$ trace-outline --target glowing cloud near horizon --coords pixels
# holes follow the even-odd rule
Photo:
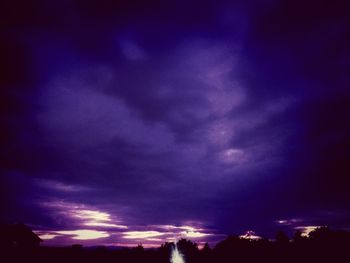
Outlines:
[[[251,231],[248,231],[243,235],[238,236],[243,239],[254,240],[258,240],[262,238],[263,237],[261,237],[257,235],[256,234],[255,232],[250,230]]]
[[[309,237],[309,235],[310,233],[318,228],[322,227],[320,226],[298,226],[293,229],[301,231],[301,236],[305,237]]]
[[[83,229],[81,230],[72,230],[60,231],[56,231],[56,233],[63,235],[73,235],[72,239],[81,240],[86,240],[97,239],[111,236],[107,232],[103,231],[91,230]]]
[[[211,235],[212,234],[205,233],[194,231],[184,231],[180,233],[189,238],[197,238]]]
[[[157,231],[127,231],[129,232],[125,232],[123,237],[127,239],[144,239],[156,237],[161,236],[167,234]]]
[[[36,234],[38,235],[40,239],[45,240],[49,240],[53,239],[58,236],[60,235],[49,233],[45,233],[37,232]]]
[[[110,217],[110,214],[103,212],[102,212],[95,210],[80,210],[76,211],[73,211],[73,212],[72,216],[86,221],[82,225],[91,226],[110,227],[121,228],[125,229],[128,227],[124,225],[120,225],[112,223],[112,221]]]

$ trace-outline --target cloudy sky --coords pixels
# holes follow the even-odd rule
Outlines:
[[[45,245],[65,245],[76,243],[91,245],[133,245],[141,243],[152,247],[184,236],[199,243],[207,241],[214,243],[229,234],[242,234],[249,230],[264,236],[272,237],[277,229],[291,230],[323,225],[339,228],[350,228],[349,162],[350,158],[350,31],[346,5],[336,1],[294,1],[290,0],[240,1],[122,1],[102,0],[28,1],[2,1],[0,11],[0,114],[1,124],[0,135],[1,223],[23,222],[43,237]]]

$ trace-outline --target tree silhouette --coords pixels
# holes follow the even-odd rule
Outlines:
[[[333,235],[333,232],[327,227],[319,227],[309,233],[309,238],[316,241],[322,242],[326,242],[331,240]]]
[[[199,251],[198,248],[197,244],[189,240],[185,239],[181,239],[177,242],[177,246],[180,252],[185,256],[186,262],[191,262],[192,260],[193,259],[197,257]]]
[[[278,232],[277,230],[276,236],[276,240],[277,244],[284,245],[288,244],[289,243],[289,239],[287,235],[281,230],[279,230]]]
[[[298,244],[302,242],[305,242],[307,239],[307,237],[302,235],[302,232],[299,230],[297,230],[294,234],[293,238],[293,242]]]
[[[205,243],[205,244],[202,250],[203,253],[207,254],[211,252],[211,249],[208,243]]]

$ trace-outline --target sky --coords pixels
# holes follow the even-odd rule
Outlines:
[[[231,234],[273,237],[279,228],[287,231],[302,230],[305,234],[316,226],[350,229],[349,163],[350,159],[350,29],[346,1],[294,1],[290,0],[240,1],[193,1],[187,0],[137,1],[87,0],[36,1],[4,0],[0,8],[0,191],[1,195],[0,218],[1,223],[23,222],[29,226],[44,240],[43,244],[59,246],[79,243],[84,245],[133,246],[140,244],[151,247],[184,237],[199,243],[208,242],[213,244]]]

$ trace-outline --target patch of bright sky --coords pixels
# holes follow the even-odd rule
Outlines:
[[[256,234],[254,231],[249,230],[249,232],[248,230],[245,234],[238,236],[243,239],[253,240],[257,240],[261,239],[261,237],[257,235]]]
[[[43,240],[50,240],[60,235],[57,234],[49,233],[47,233],[39,231],[35,231],[36,234]]]
[[[293,225],[301,222],[304,220],[297,218],[293,218],[291,219],[283,219],[275,221],[277,224],[284,225]]]
[[[318,228],[322,227],[320,226],[298,226],[293,229],[301,231],[301,236],[305,237],[309,237],[310,232],[311,232],[317,229]]]
[[[151,238],[164,235],[165,233],[160,232],[156,231],[127,231],[129,232],[125,232],[123,237],[127,239],[144,239]]]
[[[103,238],[111,236],[110,235],[108,232],[104,231],[92,230],[83,229],[81,230],[70,230],[60,231],[56,231],[56,233],[66,235],[72,235],[72,239],[79,240],[87,240]]]

